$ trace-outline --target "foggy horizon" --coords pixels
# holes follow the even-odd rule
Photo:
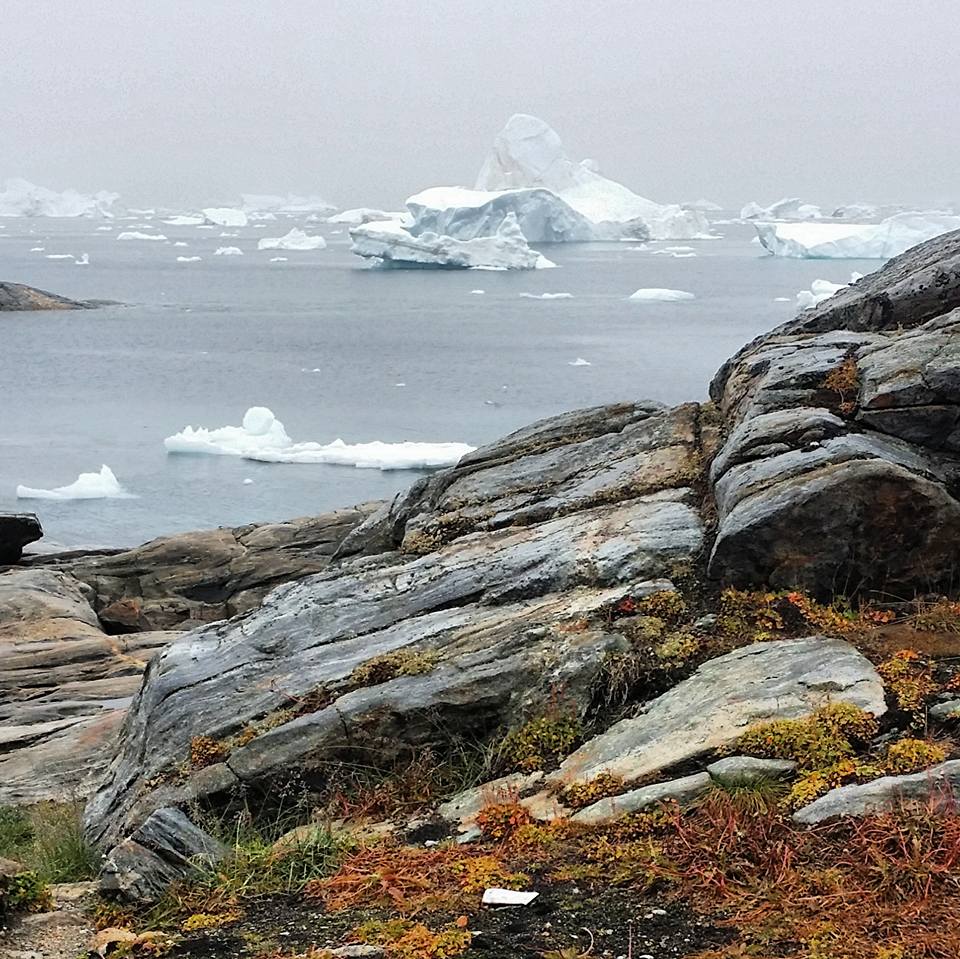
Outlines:
[[[7,124],[0,148],[0,180],[19,176],[52,189],[115,190],[126,204],[151,203],[183,207],[235,202],[241,193],[318,194],[337,206],[399,206],[407,196],[431,185],[471,185],[496,135],[513,112],[533,113],[554,127],[572,159],[593,158],[604,174],[659,202],[715,201],[727,208],[793,196],[826,206],[860,201],[934,206],[960,200],[953,163],[960,147],[960,132],[949,122],[960,77],[953,6],[940,0],[880,11],[865,3],[810,2],[801,6],[725,0],[712,6],[608,2],[591,9],[566,0],[549,5],[451,2],[435,9],[413,4],[318,5],[295,0],[276,6],[242,0],[200,4],[93,1],[73,8],[48,0],[29,4],[7,0],[4,18],[7,51],[0,69]]]

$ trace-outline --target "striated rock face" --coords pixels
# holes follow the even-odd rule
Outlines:
[[[5,282],[0,282],[0,312],[5,311],[69,310],[94,308],[97,304],[74,300],[21,284]]]
[[[478,733],[515,721],[559,689],[574,707],[584,710],[605,656],[624,645],[623,637],[584,620],[629,592],[636,596],[671,586],[667,576],[678,563],[691,563],[703,546],[703,527],[688,480],[695,443],[695,407],[672,411],[627,404],[549,420],[480,451],[457,468],[434,476],[362,525],[341,550],[379,554],[342,559],[338,567],[270,593],[259,610],[225,624],[195,630],[153,662],[124,731],[122,749],[87,813],[91,836],[110,845],[157,807],[217,793],[237,783],[262,784],[374,740],[383,749],[435,741],[439,730]],[[257,722],[267,728],[248,743],[234,747],[226,762],[190,774],[183,782],[152,790],[145,784],[183,764],[197,735],[224,739]],[[358,682],[352,671],[377,657],[402,652],[421,667],[413,674],[388,673]]]
[[[776,586],[803,586],[825,593],[861,588],[934,588],[947,583],[960,556],[960,308],[960,234],[950,234],[911,250],[882,269],[746,348],[724,366],[711,386],[711,394],[725,420],[728,436],[709,473],[720,521],[708,571],[716,578],[738,584],[766,582]]]
[[[0,575],[0,806],[86,795],[103,772],[112,753],[115,738],[149,659],[179,635],[169,630],[226,617],[255,607],[270,588],[325,568],[344,536],[375,508],[372,504],[287,523],[199,532],[159,539],[141,548],[108,556],[40,557]]]
[[[620,721],[570,755],[547,781],[558,788],[576,781],[588,781],[603,773],[612,773],[629,783],[733,743],[750,725],[771,719],[789,719],[805,716],[828,701],[849,702],[878,716],[886,711],[882,682],[870,662],[851,646],[840,640],[817,636],[802,639],[765,642],[739,649],[703,664],[694,675],[643,707],[637,716]]]
[[[42,538],[43,531],[39,520],[35,513],[0,513],[0,565],[17,563],[22,555],[23,547]]]

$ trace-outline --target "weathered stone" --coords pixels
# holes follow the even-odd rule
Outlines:
[[[886,711],[882,681],[870,663],[850,645],[837,639],[816,636],[800,639],[765,642],[742,648],[703,664],[694,675],[643,707],[641,714],[619,722],[586,743],[564,761],[547,782],[558,787],[577,781],[588,781],[605,772],[620,776],[628,783],[733,743],[751,724],[777,718],[800,718],[829,701],[846,701],[880,716]]]
[[[0,876],[5,878],[15,876],[24,871],[22,864],[14,860],[0,857]]]
[[[669,781],[646,786],[612,797],[602,799],[580,810],[571,817],[573,822],[586,825],[594,825],[608,822],[629,814],[641,811],[662,802],[676,802],[682,805],[690,803],[709,789],[712,782],[710,775],[705,772]]]
[[[22,555],[23,547],[42,538],[43,534],[42,527],[36,514],[30,513],[0,513],[0,565],[17,563]]]
[[[789,760],[766,759],[748,756],[729,756],[716,761],[705,768],[713,780],[724,786],[749,786],[768,781],[780,780],[792,776],[797,768],[797,763]]]
[[[960,798],[960,760],[952,760],[915,774],[883,777],[870,782],[838,787],[796,812],[792,819],[801,825],[812,825],[828,820],[843,817],[859,817],[892,808],[901,803],[923,802],[942,797],[953,809]]]
[[[514,802],[526,795],[543,780],[544,772],[539,771],[528,774],[514,773],[461,792],[439,807],[438,813],[446,822],[457,823],[460,831],[467,831],[475,826],[477,814],[487,805]]]
[[[6,282],[0,282],[0,311],[70,310],[91,308],[96,304],[73,300],[21,284]]]
[[[153,812],[139,828],[111,850],[102,867],[100,883],[103,891],[128,902],[147,903],[155,901],[171,882],[184,878],[193,873],[203,861],[214,863],[226,854],[226,848],[197,827],[180,811],[174,808],[164,807]]]
[[[960,719],[960,699],[954,699],[945,702],[937,703],[929,708],[928,712],[930,717],[936,721],[943,722]]]

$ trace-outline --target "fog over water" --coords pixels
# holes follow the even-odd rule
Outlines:
[[[596,157],[603,171],[655,200],[680,201],[706,196],[730,208],[791,193],[827,205],[860,200],[935,205],[960,200],[954,159],[960,149],[960,128],[952,120],[960,75],[956,5],[945,0],[893,4],[809,0],[803,4],[736,0],[700,3],[557,0],[550,2],[355,3],[150,0],[2,0],[4,51],[0,64],[4,133],[0,141],[0,177],[21,176],[53,188],[116,189],[126,202],[181,204],[230,200],[241,192],[317,192],[342,205],[394,205],[422,187],[439,183],[471,184],[493,137],[510,114],[520,111],[541,115],[558,130],[573,157]]]

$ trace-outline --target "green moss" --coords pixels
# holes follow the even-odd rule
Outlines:
[[[430,651],[401,649],[372,658],[358,666],[351,672],[350,683],[358,687],[364,687],[382,684],[398,677],[420,675],[431,671],[437,663],[437,653]]]
[[[557,764],[572,751],[582,735],[582,725],[577,717],[570,715],[546,715],[532,720],[524,725],[509,732],[504,739],[500,751],[501,760],[506,767],[529,772]]]

